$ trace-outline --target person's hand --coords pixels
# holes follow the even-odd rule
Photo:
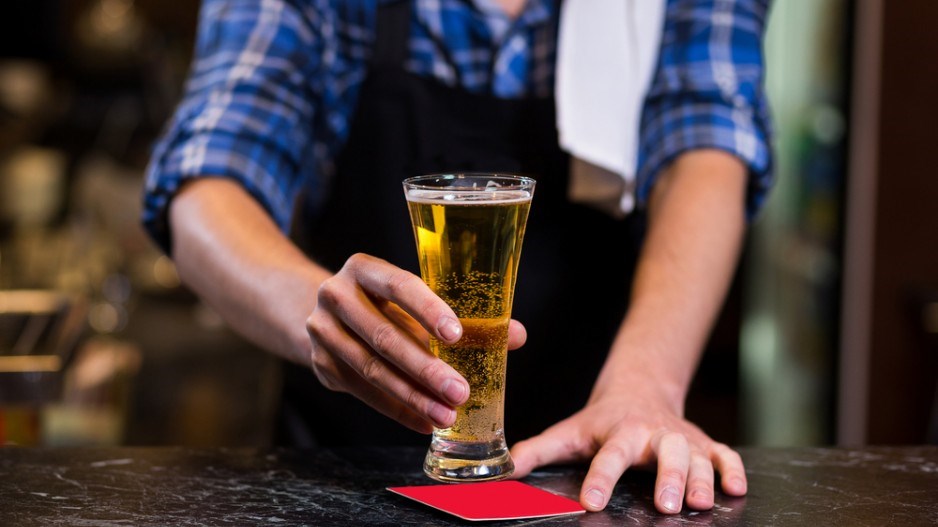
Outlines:
[[[740,496],[746,494],[747,482],[741,457],[726,445],[715,442],[697,427],[683,418],[679,408],[671,404],[649,384],[644,386],[621,382],[615,389],[596,391],[584,409],[551,427],[539,435],[514,445],[511,452],[516,467],[514,477],[524,477],[537,467],[554,463],[593,459],[580,491],[580,502],[588,511],[601,511],[610,499],[614,486],[625,470],[633,466],[652,467],[657,462],[657,475],[654,494],[655,507],[662,513],[671,514],[679,512],[684,501],[693,510],[708,510],[714,505],[714,468],[720,473],[722,488],[727,495]]]
[[[429,335],[448,343],[458,341],[462,334],[461,325],[453,310],[417,276],[380,259],[362,254],[352,255],[338,273],[323,282],[318,291],[317,304],[307,320],[307,329],[312,343],[311,366],[320,382],[328,389],[350,393],[385,415],[418,432],[430,433],[434,426],[446,428],[455,422],[455,407],[465,402],[469,395],[469,383],[455,370],[428,350]],[[509,327],[509,348],[514,349],[522,345],[526,337],[524,326],[513,320]]]

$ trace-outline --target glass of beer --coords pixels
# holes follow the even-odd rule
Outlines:
[[[430,477],[442,481],[485,481],[505,478],[515,470],[504,435],[504,412],[508,330],[521,247],[535,184],[533,179],[519,176],[483,173],[420,176],[407,179],[403,184],[415,235],[422,278],[434,292],[452,307],[463,326],[463,336],[454,344],[447,344],[431,337],[430,348],[435,355],[454,367],[470,384],[469,400],[457,409],[456,421],[451,427],[434,431],[423,469]]]

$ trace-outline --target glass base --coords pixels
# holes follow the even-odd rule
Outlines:
[[[436,480],[446,482],[471,482],[492,481],[506,478],[514,472],[514,465],[503,437],[492,441],[482,442],[450,441],[434,436],[425,459],[424,471],[428,476]]]

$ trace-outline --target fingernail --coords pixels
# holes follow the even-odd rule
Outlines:
[[[604,495],[600,490],[596,489],[591,489],[586,493],[585,498],[586,502],[592,507],[597,509],[601,509],[604,504]]]
[[[441,428],[446,428],[450,426],[455,419],[455,411],[447,407],[437,403],[433,403],[430,410],[429,415],[433,422]]]
[[[448,316],[441,317],[441,318],[437,328],[439,334],[445,341],[452,342],[458,340],[462,333],[462,328],[458,321]]]
[[[680,497],[675,488],[669,486],[662,491],[660,497],[660,502],[665,509],[671,512],[678,512],[680,509]]]
[[[467,394],[467,387],[461,382],[454,379],[446,379],[442,385],[442,392],[451,404],[457,405],[461,404],[465,401]]]

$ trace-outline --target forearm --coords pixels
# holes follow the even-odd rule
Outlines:
[[[313,263],[283,235],[259,204],[234,182],[218,178],[208,178],[194,181],[185,186],[171,204],[169,219],[173,235],[173,257],[183,282],[214,308],[233,329],[260,346],[294,362],[309,365],[311,344],[305,329],[305,320],[315,306],[317,287],[332,274]]]
[[[677,411],[682,414],[684,398],[710,330],[722,304],[737,262],[745,226],[744,207],[746,169],[738,159],[722,151],[702,150],[683,154],[658,180],[650,200],[648,232],[637,267],[629,310],[617,336],[594,393],[625,383],[654,383]]]

